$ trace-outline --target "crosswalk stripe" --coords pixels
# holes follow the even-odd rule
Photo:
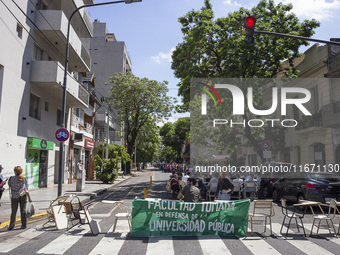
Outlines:
[[[275,235],[279,236],[284,237],[287,242],[294,246],[301,251],[309,255],[329,254],[329,251],[307,239],[303,239],[299,240],[297,239],[293,239],[294,237],[287,236],[286,238],[284,234],[284,236],[280,234],[281,224],[279,223],[272,223],[273,232],[275,232]],[[286,233],[286,227],[283,228],[283,233]],[[288,233],[294,233],[293,231],[289,230]],[[305,230],[309,229],[304,225],[305,226]],[[304,230],[299,230],[302,231]]]
[[[279,254],[277,255],[281,254],[281,253],[277,251],[277,250],[264,240],[263,239],[263,238],[256,235],[252,236],[250,236],[250,229],[248,229],[248,236],[245,238],[240,238],[239,240],[255,255],[271,254],[272,255]]]
[[[90,253],[90,255],[97,255],[95,254],[105,255],[118,254],[125,241],[127,236],[130,231],[128,223],[129,222],[125,220],[123,221],[118,221],[117,228],[116,226],[115,234],[111,232],[105,235]],[[112,226],[109,231],[112,231],[113,227],[114,226]]]
[[[40,235],[41,234],[45,232],[41,231],[38,231],[35,229],[30,229],[28,230],[23,232],[18,235],[17,235],[12,238],[8,239],[4,239],[1,241],[0,242],[0,252],[9,252],[14,249],[25,243],[30,240]]]
[[[160,255],[158,254],[167,255],[174,255],[174,250],[172,237],[170,236],[157,236],[155,237],[149,237],[149,238],[146,255]]]
[[[198,239],[204,255],[218,254],[222,254],[227,255],[231,254],[231,253],[219,236],[199,236]]]
[[[335,237],[335,236],[331,238],[330,241],[336,244],[340,245],[340,239]],[[319,233],[320,234],[329,234],[329,233],[328,229],[324,229],[320,228]],[[311,222],[310,224],[305,224],[305,229],[310,231],[312,227],[312,226]],[[313,234],[316,234],[317,229],[314,226],[313,230]],[[332,229],[332,234],[334,234],[333,231]],[[337,228],[335,228],[336,230],[337,232]]]
[[[50,254],[62,254],[68,250],[73,245],[79,240],[83,237],[83,235],[89,232],[90,228],[88,224],[86,224],[82,226],[78,229],[82,228],[83,229],[75,234],[71,232],[76,231],[75,227],[66,232],[38,251],[37,253]]]

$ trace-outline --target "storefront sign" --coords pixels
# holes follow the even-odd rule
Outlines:
[[[94,142],[90,140],[86,140],[86,148],[94,149]]]
[[[54,142],[36,138],[32,137],[28,137],[27,140],[27,148],[41,149],[44,150],[53,150],[54,146]]]
[[[247,229],[247,220],[250,203],[250,200],[243,200],[197,203],[191,203],[165,200],[153,201],[149,201],[141,199],[135,199],[132,204],[132,228],[131,235],[134,237],[161,236],[169,235],[174,236],[191,236],[212,235],[235,236],[245,236]]]

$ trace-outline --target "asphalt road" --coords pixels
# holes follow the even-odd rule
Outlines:
[[[165,187],[169,174],[157,170],[144,172],[141,176],[133,178],[116,187],[113,191],[104,194],[92,202],[88,209],[92,218],[99,222],[101,233],[96,236],[92,235],[88,224],[76,225],[69,230],[57,230],[52,222],[42,227],[44,220],[29,224],[27,230],[0,231],[0,254],[6,254],[115,254],[126,255],[136,254],[140,255],[147,254],[165,255],[170,254],[277,254],[339,254],[340,246],[340,238],[335,238],[325,230],[321,230],[319,236],[309,236],[312,220],[312,216],[309,212],[304,219],[307,237],[301,235],[296,228],[292,228],[287,237],[281,235],[280,230],[283,217],[280,206],[275,206],[275,215],[273,219],[273,228],[274,236],[269,234],[269,229],[263,234],[263,226],[256,226],[254,235],[246,238],[216,236],[192,237],[178,237],[172,236],[135,238],[130,236],[127,220],[119,220],[114,234],[112,230],[116,214],[121,212],[115,205],[102,203],[101,200],[122,200],[130,212],[135,197],[143,198],[144,188],[151,188],[150,197],[166,199],[167,194]],[[154,178],[150,187],[150,176]],[[336,219],[336,228],[339,224],[339,219]]]

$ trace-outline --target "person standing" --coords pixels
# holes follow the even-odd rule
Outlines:
[[[22,174],[23,170],[21,166],[16,166],[14,169],[14,176],[10,177],[8,184],[10,188],[11,194],[11,215],[10,224],[8,229],[9,231],[13,229],[15,225],[15,222],[18,206],[20,203],[21,223],[21,229],[25,229],[27,226],[26,207],[27,201],[27,197],[31,203],[33,201],[32,200],[27,189],[28,189],[27,181],[26,179]]]
[[[231,194],[234,188],[234,186],[231,181],[230,181],[228,177],[222,178],[224,177],[220,177],[218,183],[218,189],[217,187],[218,193],[218,200],[230,200]]]
[[[6,184],[6,180],[4,180],[2,175],[1,173],[3,169],[2,165],[0,165],[0,201],[2,196],[2,195],[4,191],[3,185],[4,186]],[[0,205],[1,207],[1,202]]]
[[[195,186],[196,184],[196,179],[194,178],[189,178],[187,182],[189,184],[185,186],[184,187],[180,192],[177,197],[179,199],[184,199],[184,202],[198,202],[200,198],[200,190]]]

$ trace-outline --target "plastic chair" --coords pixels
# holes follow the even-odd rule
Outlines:
[[[257,199],[257,183],[254,181],[248,181],[246,182],[245,183],[244,191],[243,197],[246,198],[247,198],[246,194],[249,193],[250,193],[250,199]]]
[[[231,195],[231,199],[236,199],[240,200],[241,198],[241,184],[238,182],[233,182],[234,187],[233,191]]]
[[[217,191],[218,183],[213,182],[211,183],[210,184],[210,188],[207,192],[207,197],[209,201],[212,201],[212,197],[214,199],[217,195]]]
[[[328,229],[331,235],[331,228],[333,228],[336,237],[337,235],[337,233],[334,226],[333,220],[335,217],[336,213],[338,210],[336,202],[333,198],[330,202],[329,206],[328,215],[325,215],[324,213],[316,215],[313,215],[313,222],[311,231],[310,235],[312,235],[312,233],[314,226],[317,228],[317,234],[316,232],[317,236],[320,228],[321,222],[322,220],[326,221]],[[317,222],[315,221],[319,221],[318,225],[314,224]],[[330,228],[329,222],[331,223],[331,227]],[[333,213],[331,213],[331,211],[333,208]]]
[[[281,204],[282,212],[284,216],[284,217],[281,228],[280,232],[282,235],[282,230],[285,223],[286,218],[289,218],[289,222],[287,228],[286,237],[288,234],[288,233],[292,219],[295,219],[298,232],[300,232],[299,230],[299,225],[297,219],[300,219],[301,223],[301,225],[300,227],[302,227],[304,234],[305,237],[306,235],[305,230],[302,219],[304,218],[304,215],[296,214],[295,208],[294,211],[291,213],[289,213],[287,208],[286,201],[285,199],[281,199]]]
[[[269,221],[271,236],[272,234],[272,228],[271,219],[275,214],[274,208],[273,206],[273,202],[269,200],[254,200],[254,203],[253,212],[248,214],[248,224],[250,221],[251,227],[251,233],[253,236],[253,224],[261,224],[261,226],[264,222],[264,232],[266,232],[267,221]]]
[[[128,221],[130,232],[131,230],[131,215],[128,211],[128,210],[124,204],[125,203],[121,202],[122,207],[124,208],[125,212],[118,213],[115,215],[115,219],[113,228],[113,232],[114,234],[117,224],[118,220],[121,219],[126,219]]]

